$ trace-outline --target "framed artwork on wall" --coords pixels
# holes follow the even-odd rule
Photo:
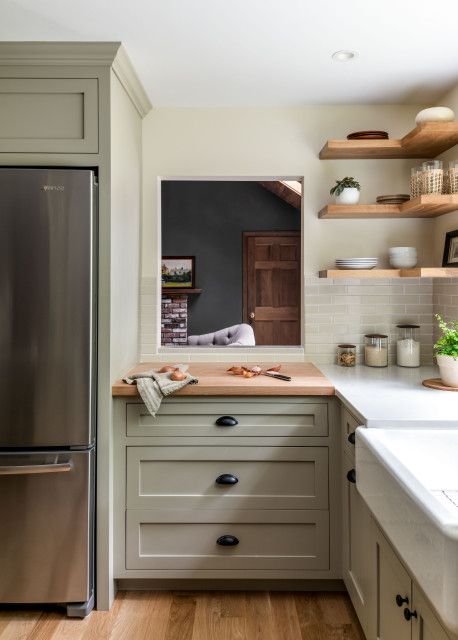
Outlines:
[[[163,256],[161,263],[161,270],[162,288],[195,288],[195,256]]]
[[[445,267],[453,267],[458,268],[458,229],[450,232],[446,233],[442,266]]]

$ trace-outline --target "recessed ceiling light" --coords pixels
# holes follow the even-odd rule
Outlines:
[[[343,62],[347,62],[355,59],[358,55],[356,51],[348,50],[341,50],[334,52],[332,55],[332,59],[336,61]]]

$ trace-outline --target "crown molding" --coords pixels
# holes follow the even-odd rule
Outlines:
[[[111,67],[142,118],[151,110],[152,106],[150,101],[127,54],[120,42],[18,42],[0,42],[0,66],[75,66],[79,65],[90,66],[106,66]]]
[[[121,45],[118,50],[112,66],[113,71],[131,99],[139,114],[142,118],[146,116],[153,107],[124,48]]]
[[[91,66],[104,65],[111,65],[122,43],[118,42],[11,42],[2,41],[0,45],[0,65],[4,66],[41,65],[87,65]]]

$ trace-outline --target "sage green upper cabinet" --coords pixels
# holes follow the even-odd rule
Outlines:
[[[99,149],[98,136],[98,78],[0,78],[0,153],[97,153]]]

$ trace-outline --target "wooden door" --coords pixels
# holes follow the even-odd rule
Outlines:
[[[244,322],[251,324],[254,331],[257,345],[301,345],[300,334],[300,263],[301,242],[300,232],[292,231],[283,232],[244,232]]]

